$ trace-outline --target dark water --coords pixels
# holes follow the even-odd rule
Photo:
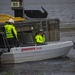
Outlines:
[[[1,66],[0,69],[1,67],[0,74],[1,75],[75,75],[75,61],[72,59],[68,57],[63,57],[65,58],[51,59],[42,61],[32,62],[17,64],[1,64]]]

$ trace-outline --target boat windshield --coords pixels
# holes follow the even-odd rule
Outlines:
[[[18,35],[19,40],[21,44],[20,46],[34,46],[35,45],[33,39],[32,35],[31,34],[33,33],[29,32],[19,32]]]

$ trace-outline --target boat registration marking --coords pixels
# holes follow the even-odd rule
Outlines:
[[[20,49],[22,50],[23,53],[23,51],[34,50],[39,50],[43,48],[40,47],[33,47],[29,48],[24,48]]]

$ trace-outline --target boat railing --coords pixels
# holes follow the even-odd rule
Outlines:
[[[1,48],[3,52],[5,48],[6,49],[8,50],[9,53],[10,51],[10,46],[5,36],[5,33],[4,32],[0,32],[0,50]]]

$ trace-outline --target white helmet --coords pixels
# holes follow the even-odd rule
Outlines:
[[[42,29],[38,30],[41,32],[44,30]]]
[[[8,21],[8,22],[13,23],[14,23],[14,21],[11,17]]]

